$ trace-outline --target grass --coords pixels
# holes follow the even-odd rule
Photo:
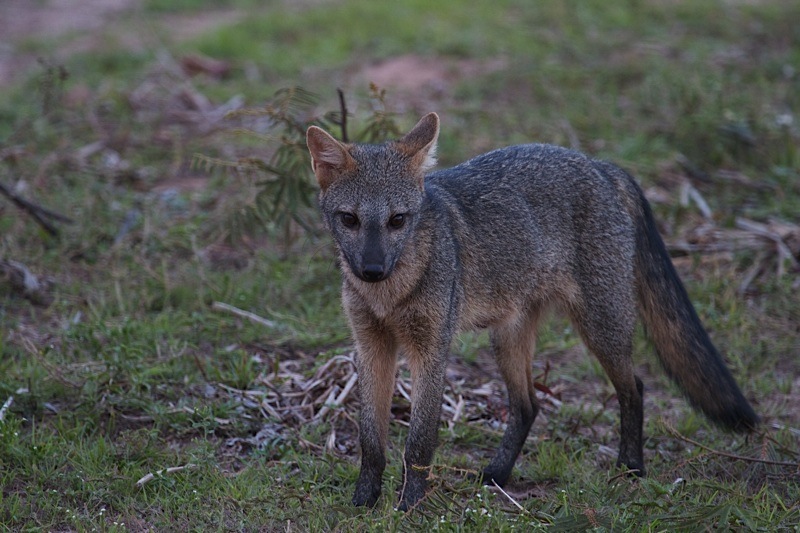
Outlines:
[[[0,280],[0,402],[15,397],[0,426],[0,526],[9,530],[408,530],[615,529],[661,531],[699,528],[789,530],[800,521],[798,468],[733,458],[691,443],[670,430],[719,452],[797,465],[799,314],[796,271],[777,278],[773,265],[742,294],[738,286],[758,255],[747,250],[715,258],[675,259],[699,313],[764,422],[763,433],[747,438],[716,431],[686,406],[655,365],[643,337],[637,338],[637,368],[646,381],[647,478],[633,483],[613,467],[618,415],[612,388],[564,320],[552,319],[542,331],[535,372],[564,403],[546,405],[516,469],[508,495],[472,484],[464,474],[483,465],[498,442],[505,402],[498,390],[484,397],[481,414],[471,421],[442,425],[430,496],[416,513],[393,512],[405,428],[393,423],[384,494],[375,510],[354,509],[349,505],[358,459],[352,401],[315,424],[267,417],[243,390],[265,394],[291,380],[265,382],[281,368],[308,380],[326,361],[352,351],[338,296],[339,275],[327,240],[305,236],[287,250],[268,229],[254,232],[233,248],[224,240],[228,216],[252,196],[253,182],[232,173],[206,174],[190,165],[193,152],[222,156],[266,150],[249,140],[203,132],[169,117],[177,87],[189,82],[159,71],[158,48],[174,55],[201,53],[232,62],[233,70],[227,79],[194,78],[191,87],[219,105],[238,93],[255,107],[277,88],[299,84],[324,96],[319,108],[335,108],[335,86],[366,62],[412,53],[447,62],[500,60],[503,67],[447,83],[445,92],[421,86],[413,98],[387,87],[406,127],[431,107],[442,113],[441,159],[445,165],[505,144],[535,140],[575,146],[628,167],[650,191],[663,191],[670,200],[653,204],[667,240],[677,239],[704,222],[693,205],[680,205],[678,178],[689,175],[710,206],[717,226],[730,229],[738,217],[800,221],[800,135],[796,110],[800,108],[800,9],[795,2],[583,2],[403,3],[345,1],[294,5],[230,0],[223,7],[245,13],[241,20],[173,42],[157,20],[203,12],[199,3],[150,1],[119,23],[121,32],[142,27],[160,38],[129,52],[114,40],[65,60],[66,78],[53,66],[0,94],[0,181],[20,185],[25,197],[75,219],[52,238],[4,199],[0,199],[0,258],[23,262],[37,275],[54,278],[53,304],[39,308]],[[469,395],[494,376],[485,335],[464,335],[454,345],[453,365],[466,379],[452,384],[451,394]],[[211,306],[221,301],[271,320],[269,328]],[[347,87],[355,126],[364,114],[366,88]],[[22,45],[47,56],[63,41],[30,37]],[[104,149],[80,162],[74,154],[99,139]],[[407,404],[397,396],[395,418],[407,420]],[[725,180],[725,172],[747,177],[752,187]],[[86,87],[91,96],[67,106]]]

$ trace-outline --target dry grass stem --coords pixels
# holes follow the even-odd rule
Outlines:
[[[277,323],[259,316],[251,312],[243,310],[222,302],[214,302],[212,305],[212,309],[226,311],[238,316],[249,319],[254,322],[265,326],[269,328],[277,328]]]
[[[136,486],[141,487],[143,486],[157,477],[177,472],[188,469],[195,468],[197,465],[190,463],[184,466],[170,467],[165,469],[159,470],[154,473],[149,473],[138,480],[135,484]]]

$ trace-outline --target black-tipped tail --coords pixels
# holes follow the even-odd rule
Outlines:
[[[640,189],[635,185],[641,210],[637,219],[637,276],[639,304],[647,332],[653,341],[660,361],[670,378],[680,386],[693,406],[702,412],[712,421],[726,428],[738,431],[749,431],[756,428],[759,418],[743,395],[721,356],[711,341],[700,321],[659,234],[649,205]]]

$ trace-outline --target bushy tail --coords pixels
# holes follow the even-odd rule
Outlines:
[[[671,379],[679,385],[692,405],[703,413],[712,421],[726,428],[738,431],[749,431],[755,428],[759,419],[743,395],[722,358],[701,323],[657,230],[650,207],[639,187],[634,184],[640,211],[636,217],[637,235],[636,271],[639,303],[646,330],[655,345],[659,360]]]

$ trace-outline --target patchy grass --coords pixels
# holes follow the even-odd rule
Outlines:
[[[554,527],[558,529],[692,530],[697,528],[788,529],[800,522],[798,465],[798,273],[789,264],[781,277],[769,246],[707,254],[705,229],[733,231],[739,218],[800,224],[800,118],[800,9],[795,2],[530,2],[503,0],[486,5],[450,1],[396,5],[352,1],[290,4],[230,0],[223,7],[244,12],[242,19],[178,40],[155,21],[202,13],[207,3],[150,1],[103,31],[148,29],[131,52],[125,39],[104,39],[31,77],[0,94],[0,180],[28,199],[73,218],[52,238],[2,196],[0,200],[0,259],[16,260],[52,283],[53,304],[40,308],[0,279],[0,404],[14,396],[0,423],[0,524],[13,530],[402,530],[416,528],[477,531]],[[506,494],[468,482],[466,474],[481,467],[499,441],[506,405],[483,335],[464,335],[455,343],[440,448],[435,459],[431,495],[416,512],[406,515],[393,511],[409,403],[397,395],[384,493],[375,510],[354,509],[348,504],[357,474],[356,397],[344,394],[351,348],[338,297],[339,277],[328,241],[302,235],[287,249],[269,227],[232,244],[226,224],[232,212],[253,198],[254,181],[234,173],[205,173],[191,165],[194,153],[227,158],[269,151],[252,139],[220,134],[226,123],[208,118],[237,94],[256,107],[278,88],[298,84],[325,96],[319,108],[336,108],[334,87],[346,87],[355,128],[366,113],[366,88],[346,83],[366,63],[412,53],[442,62],[442,84],[422,85],[411,95],[388,91],[406,126],[431,108],[442,113],[441,157],[446,165],[498,146],[531,140],[570,145],[622,164],[642,180],[699,313],[764,422],[762,433],[747,438],[721,433],[691,412],[654,363],[643,335],[637,338],[638,370],[645,382],[648,478],[634,483],[614,468],[618,413],[612,388],[566,322],[554,317],[541,332],[535,372],[544,388],[543,408]],[[229,77],[186,77],[177,66],[184,55],[200,53],[231,63]],[[23,47],[48,56],[75,36],[24,39]],[[695,203],[678,201],[688,183],[706,200],[712,216],[705,220]],[[453,75],[452,65],[496,60],[500,67]],[[264,326],[213,304],[220,301],[268,320]],[[466,402],[465,416],[452,420],[459,397]]]

